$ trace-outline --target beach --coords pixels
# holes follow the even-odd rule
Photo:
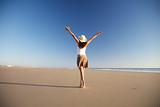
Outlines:
[[[160,107],[160,73],[152,73],[130,72],[121,72],[101,71],[88,69],[85,71],[86,87],[85,89],[79,88],[79,78],[80,78],[78,69],[54,68],[36,68],[14,67],[0,67],[0,107]]]

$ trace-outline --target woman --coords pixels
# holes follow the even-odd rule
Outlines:
[[[88,66],[88,59],[85,52],[87,47],[93,39],[94,39],[99,35],[103,33],[99,32],[98,32],[94,35],[87,41],[87,37],[86,39],[85,35],[81,35],[78,40],[77,38],[73,32],[72,32],[70,27],[68,26],[65,27],[65,28],[72,36],[76,42],[78,47],[77,63],[77,65],[78,69],[79,67],[80,73],[80,78],[81,76],[80,81],[80,88],[85,88],[84,72],[85,68],[87,68]]]

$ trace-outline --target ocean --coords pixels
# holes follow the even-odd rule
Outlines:
[[[104,71],[113,71],[118,72],[116,71],[129,72],[147,72],[160,73],[160,68],[90,68],[90,69]]]

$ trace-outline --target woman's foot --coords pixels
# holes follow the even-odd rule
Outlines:
[[[86,85],[84,83],[82,88],[86,88]]]
[[[85,88],[86,86],[85,87],[85,82],[84,81],[80,81],[80,88]]]
[[[83,86],[83,83],[81,79],[80,84],[80,88],[84,87]]]

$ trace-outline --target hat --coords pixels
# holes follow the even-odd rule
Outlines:
[[[84,36],[86,35],[81,35],[79,38],[80,42],[86,42],[87,40],[88,39]]]

